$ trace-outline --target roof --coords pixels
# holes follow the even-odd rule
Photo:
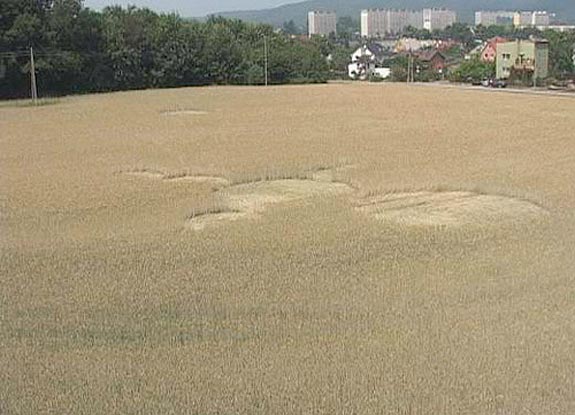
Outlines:
[[[379,57],[383,55],[384,53],[384,49],[380,44],[376,43],[370,43],[366,45],[366,48],[370,50],[375,56]]]
[[[488,40],[481,49],[481,54],[483,54],[489,49],[491,49],[495,51],[497,50],[497,45],[501,43],[505,43],[509,41],[509,39],[501,37],[497,36],[499,37],[495,37]]]
[[[435,49],[430,49],[422,51],[418,54],[418,58],[422,61],[426,62],[432,61],[438,54],[441,59],[445,60],[446,58],[441,52]]]
[[[492,38],[488,40],[488,43],[494,44],[506,42],[508,41],[508,39],[503,37],[498,36],[493,38]]]
[[[501,37],[498,36],[488,40],[483,49],[484,50],[491,46],[492,49],[496,49],[497,48],[497,44],[502,43],[508,42],[510,40],[509,39]]]

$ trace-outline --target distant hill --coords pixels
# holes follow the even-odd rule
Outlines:
[[[516,10],[520,9],[527,10],[546,10],[556,13],[559,20],[564,21],[575,22],[575,0],[569,0],[309,0],[298,3],[286,5],[271,9],[261,10],[218,13],[218,15],[231,18],[239,18],[243,20],[266,23],[276,26],[281,26],[285,21],[293,20],[299,25],[305,25],[307,12],[311,10],[335,10],[339,16],[351,16],[359,20],[360,9],[368,8],[401,8],[420,9],[426,7],[444,7],[453,9],[457,11],[462,22],[473,22],[474,10]]]

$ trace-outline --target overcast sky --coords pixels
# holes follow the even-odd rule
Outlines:
[[[106,6],[117,4],[124,6],[130,4],[149,8],[156,11],[176,12],[185,17],[202,16],[211,13],[222,11],[229,11],[259,9],[273,7],[288,3],[294,3],[302,0],[85,0],[85,6],[95,9],[99,9]]]

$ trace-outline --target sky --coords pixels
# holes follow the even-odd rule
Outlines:
[[[210,13],[225,11],[248,10],[274,7],[288,3],[294,3],[302,0],[84,0],[85,6],[95,9],[99,9],[103,7],[116,4],[124,6],[130,4],[142,7],[146,7],[156,11],[173,12],[178,12],[181,16],[188,17],[203,16]]]

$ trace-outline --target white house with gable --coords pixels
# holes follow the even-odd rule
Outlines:
[[[378,76],[384,79],[389,77],[391,73],[390,69],[382,66],[383,54],[383,48],[379,45],[374,43],[369,45],[363,45],[353,52],[351,58],[351,62],[348,66],[348,76],[353,79],[366,80],[373,76]]]

